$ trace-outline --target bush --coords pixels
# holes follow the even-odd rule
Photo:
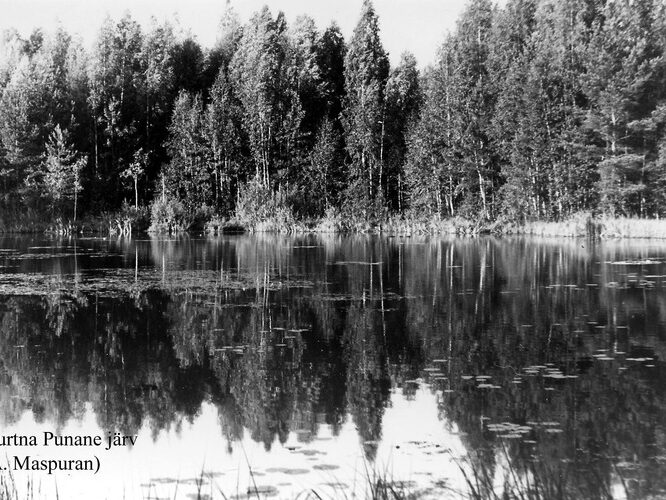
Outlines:
[[[256,177],[241,187],[236,209],[236,216],[239,223],[252,231],[267,231],[284,232],[291,231],[295,224],[294,216],[282,191],[274,192]]]
[[[319,220],[314,229],[316,232],[329,233],[336,233],[344,231],[347,229],[344,219],[340,211],[333,207],[326,208],[325,214],[321,220]]]
[[[164,198],[158,197],[151,203],[151,223],[149,229],[150,232],[163,233],[171,233],[175,232],[186,231],[190,225],[183,206],[179,200],[172,198]]]

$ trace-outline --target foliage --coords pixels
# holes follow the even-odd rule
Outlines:
[[[171,160],[164,170],[164,181],[168,190],[184,207],[187,212],[193,213],[199,207],[204,205],[210,200],[212,191],[210,166],[207,160],[204,139],[204,129],[202,100],[200,94],[194,95],[182,90],[175,103],[172,120],[169,128],[170,134],[167,146]]]
[[[148,161],[148,155],[140,149],[134,154],[134,158],[127,168],[120,173],[121,178],[128,178],[132,179],[133,183],[135,199],[135,209],[138,209],[138,181],[145,173],[145,167]]]
[[[274,192],[263,183],[261,177],[256,177],[241,187],[236,208],[236,219],[244,226],[251,230],[288,231],[292,228],[294,221],[292,212],[286,201],[285,195],[280,192]]]
[[[82,189],[81,178],[81,171],[87,162],[87,157],[77,158],[78,154],[69,146],[67,133],[56,126],[46,145],[46,157],[44,161],[44,185],[46,193],[53,208],[57,213],[61,213],[64,209],[63,203],[69,200],[73,200],[73,220],[76,221],[78,196]]]
[[[151,222],[149,232],[166,233],[171,233],[188,230],[189,226],[187,219],[185,209],[179,200],[171,198],[161,198],[157,197],[152,203],[150,208],[151,212],[150,218]]]
[[[179,203],[189,221],[215,215],[222,221],[240,210],[249,221],[246,205],[238,207],[241,192],[259,178],[267,199],[280,198],[282,208],[302,220],[321,217],[333,208],[353,226],[364,230],[394,220],[437,220],[460,217],[491,226],[495,221],[525,224],[535,221],[565,221],[581,212],[644,218],[666,216],[666,8],[661,1],[511,0],[494,9],[491,0],[470,0],[453,31],[444,39],[433,64],[422,69],[412,55],[406,53],[392,69],[380,38],[379,21],[371,0],[364,0],[356,27],[347,43],[335,23],[320,31],[311,17],[300,16],[291,23],[265,6],[243,25],[230,7],[225,12],[217,42],[209,50],[168,22],[152,22],[145,28],[129,15],[104,21],[90,52],[60,27],[50,34],[38,29],[26,37],[11,29],[0,39],[0,210],[11,213],[26,211],[49,218],[55,210],[62,217],[65,206],[73,217],[117,212],[131,193],[136,210],[165,195]],[[51,135],[56,129],[64,134],[60,145]]]
[[[343,104],[343,120],[347,153],[350,160],[345,197],[345,209],[356,214],[365,221],[376,220],[380,215],[377,211],[383,204],[383,190],[384,180],[382,155],[384,139],[384,89],[389,71],[389,62],[379,36],[378,18],[370,1],[364,0],[360,20],[356,26],[345,57],[345,80],[346,94]]]

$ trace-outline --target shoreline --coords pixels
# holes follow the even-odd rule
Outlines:
[[[339,220],[322,219],[314,221],[291,221],[287,223],[267,220],[251,225],[234,220],[216,221],[214,226],[207,222],[203,227],[172,231],[156,231],[144,226],[132,230],[131,226],[125,231],[114,231],[115,227],[100,218],[88,218],[81,222],[64,224],[44,221],[21,224],[13,228],[0,228],[0,235],[31,235],[42,234],[56,236],[92,235],[117,236],[131,236],[133,232],[137,234],[204,234],[208,235],[269,233],[282,234],[368,234],[403,237],[448,235],[464,237],[484,235],[507,236],[529,236],[571,238],[626,239],[666,239],[666,219],[649,219],[578,216],[562,221],[533,221],[522,223],[491,221],[480,224],[461,218],[414,220],[393,218],[381,223],[366,223],[344,224]]]

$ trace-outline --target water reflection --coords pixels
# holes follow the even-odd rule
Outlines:
[[[640,497],[666,493],[666,394],[663,356],[666,315],[666,246],[659,243],[607,242],[599,246],[583,240],[412,239],[328,236],[303,237],[245,236],[215,239],[49,240],[10,238],[0,239],[0,364],[0,422],[7,429],[31,413],[36,421],[61,429],[92,414],[101,430],[137,434],[147,425],[154,437],[169,429],[179,430],[200,417],[203,408],[213,407],[228,454],[249,438],[276,454],[292,439],[311,445],[323,432],[335,439],[349,421],[368,462],[375,460],[387,429],[383,419],[397,392],[408,402],[424,389],[434,398],[442,428],[459,436],[464,449],[460,464],[471,464],[470,477],[482,487],[495,487],[508,467],[520,486],[588,498],[615,496]],[[418,428],[420,415],[415,412],[410,424]]]

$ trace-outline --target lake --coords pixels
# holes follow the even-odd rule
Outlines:
[[[2,445],[7,462],[2,482],[23,496],[29,485],[35,498],[92,498],[364,498],[380,483],[394,491],[425,498],[491,496],[491,491],[540,492],[542,497],[599,498],[657,498],[666,492],[666,242],[472,238],[396,238],[328,235],[310,236],[241,235],[215,238],[49,239],[42,237],[7,237],[0,239],[0,433],[38,437],[36,446]],[[12,471],[15,456],[49,460],[99,460],[99,471]],[[64,436],[101,436],[104,447],[43,445],[44,431]],[[117,432],[136,441],[105,450],[107,437]]]

